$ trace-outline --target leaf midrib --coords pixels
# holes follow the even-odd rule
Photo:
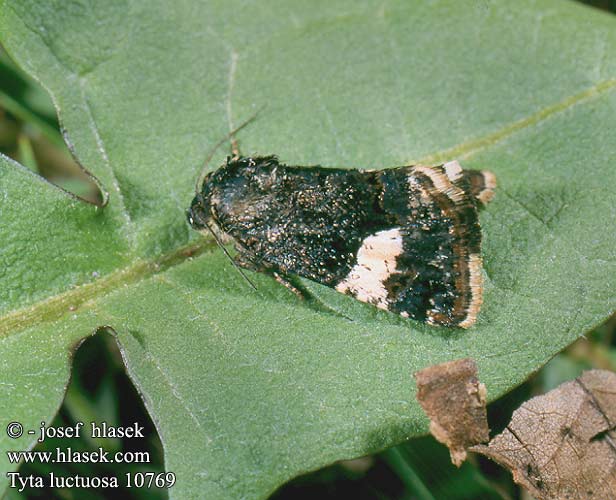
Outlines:
[[[43,323],[56,321],[69,312],[74,313],[83,305],[103,297],[125,285],[134,284],[150,278],[201,254],[216,247],[215,241],[208,238],[204,238],[198,242],[177,248],[173,251],[153,259],[138,259],[130,265],[119,269],[93,282],[81,285],[33,304],[27,307],[13,311],[0,317],[0,339],[9,336],[13,330],[18,331]]]
[[[580,92],[567,97],[556,103],[546,107],[526,117],[509,124],[492,133],[459,144],[453,147],[429,155],[416,162],[430,164],[453,159],[466,159],[488,148],[493,145],[506,139],[515,133],[546,120],[553,115],[565,111],[582,102],[588,101],[603,94],[616,87],[616,78],[600,81],[600,82]]]
[[[87,302],[93,301],[112,292],[121,286],[140,282],[162,273],[173,267],[181,264],[189,258],[195,257],[216,247],[213,239],[205,238],[196,243],[179,247],[170,252],[151,260],[138,259],[130,265],[115,271],[93,282],[66,291],[0,317],[0,339],[9,336],[12,331],[19,331],[39,324],[58,320],[64,315],[77,310]],[[410,163],[429,164],[451,159],[466,159],[506,139],[516,133],[546,120],[555,114],[563,112],[578,104],[589,101],[616,88],[616,79],[606,79],[580,92],[567,97],[556,103],[541,109],[525,118],[512,122],[489,134],[459,144],[450,148],[428,155],[421,159]]]

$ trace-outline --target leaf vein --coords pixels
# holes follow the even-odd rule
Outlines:
[[[126,285],[134,284],[161,273],[184,262],[190,257],[195,257],[216,247],[214,241],[209,239],[203,239],[198,242],[175,250],[158,258],[150,260],[144,260],[140,259],[125,267],[117,270],[92,282],[82,285],[49,297],[24,308],[12,311],[0,317],[0,339],[7,337],[13,332],[21,331],[40,324],[52,322],[68,314],[74,314],[80,307],[95,301],[99,298],[110,294]]]
[[[426,156],[420,160],[411,163],[431,164],[453,159],[467,159],[507,139],[516,133],[529,128],[542,122],[554,115],[565,111],[577,105],[598,97],[610,91],[616,87],[616,78],[602,81],[576,94],[571,95],[556,103],[541,109],[530,115],[517,121],[512,122],[493,132],[483,136],[475,138],[452,147]]]

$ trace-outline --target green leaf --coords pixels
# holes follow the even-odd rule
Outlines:
[[[407,489],[412,498],[423,500],[445,499],[450,500],[468,500],[472,499],[493,500],[506,498],[503,494],[498,492],[482,473],[472,454],[459,468],[452,464],[447,448],[430,436],[423,436],[409,441],[401,445],[387,449],[383,452],[382,457],[406,484]]]
[[[615,309],[616,140],[616,55],[610,49],[616,42],[616,22],[611,16],[562,0],[394,2],[139,2],[0,1],[0,40],[12,57],[51,92],[72,150],[110,195],[104,210],[82,203],[6,159],[0,160],[0,342],[1,424],[19,420],[27,430],[51,419],[61,400],[69,375],[69,354],[79,340],[104,325],[114,329],[129,372],[161,435],[168,469],[178,475],[172,498],[260,498],[294,475],[340,459],[366,454],[426,431],[427,422],[415,400],[411,373],[429,365],[460,357],[474,357],[492,399],[511,388]],[[238,137],[243,153],[277,153],[286,163],[375,168],[459,158],[467,168],[490,168],[498,177],[497,197],[481,215],[484,240],[485,298],[477,326],[467,331],[429,327],[363,305],[324,287],[308,283],[320,307],[301,302],[268,277],[251,275],[259,290],[252,293],[214,244],[189,230],[184,218],[203,159],[213,144],[264,104],[268,108]],[[12,440],[0,432],[1,449],[26,449],[34,444],[31,436]],[[2,472],[16,468],[0,455]],[[218,150],[214,163],[221,163],[228,151]]]

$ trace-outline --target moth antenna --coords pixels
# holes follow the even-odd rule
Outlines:
[[[241,269],[235,262],[232,257],[217,236],[209,224],[205,223],[205,225],[208,229],[214,238],[217,244],[222,250],[229,259],[234,267],[239,273],[254,290],[257,291],[257,288],[244,273]]]
[[[226,135],[213,146],[205,159],[202,169],[195,186],[195,194],[198,194],[201,186],[206,175],[206,170],[217,149],[225,142],[231,138],[233,138],[235,134],[241,130],[257,118],[258,114],[264,109],[265,105],[263,105],[250,117]],[[234,158],[236,158],[236,152],[239,153],[237,146],[237,141],[233,140],[232,143]]]

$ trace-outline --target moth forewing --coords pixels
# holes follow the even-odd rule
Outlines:
[[[275,156],[231,158],[216,171],[206,177],[189,210],[189,223],[200,230],[205,225],[232,239],[237,251],[236,262],[244,268],[271,274],[289,287],[288,276],[301,276],[329,286],[356,299],[404,316],[437,325],[468,327],[474,324],[482,302],[481,232],[477,213],[478,207],[491,200],[497,181],[491,172],[462,169],[456,161],[439,166],[411,166],[380,170],[367,170],[290,166],[281,164]]]

